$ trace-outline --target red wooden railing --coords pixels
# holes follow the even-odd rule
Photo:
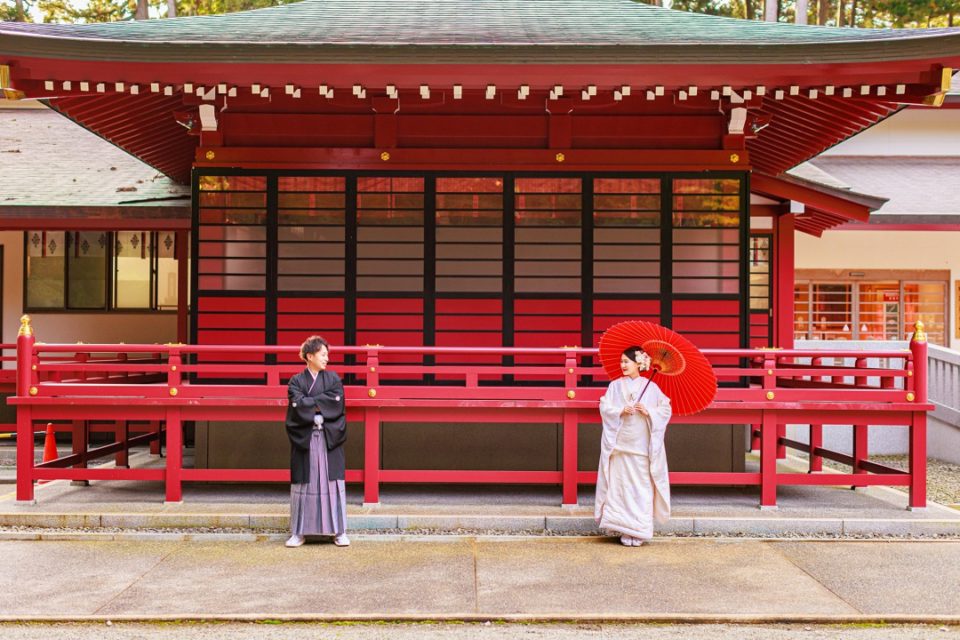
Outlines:
[[[363,467],[347,471],[347,482],[363,482],[365,503],[378,503],[381,483],[513,483],[561,485],[563,504],[576,504],[578,485],[596,482],[596,473],[577,469],[577,439],[579,424],[599,421],[598,400],[604,391],[602,370],[584,362],[597,354],[595,349],[450,348],[365,346],[335,348],[335,355],[352,356],[357,364],[333,366],[342,375],[351,375],[357,382],[345,386],[348,420],[364,422]],[[195,469],[182,467],[183,422],[196,420],[275,421],[280,427],[286,406],[285,379],[303,368],[295,360],[296,346],[62,345],[36,343],[29,328],[18,340],[17,396],[10,401],[18,406],[18,434],[32,432],[35,424],[53,420],[136,420],[157,425],[157,430],[92,450],[75,446],[75,454],[34,466],[32,438],[18,437],[17,499],[32,501],[34,481],[55,479],[156,481],[165,483],[166,501],[181,501],[183,481],[290,481],[287,469]],[[699,415],[674,419],[673,425],[711,423],[752,425],[752,439],[760,455],[760,472],[672,472],[669,477],[674,484],[759,485],[761,507],[776,506],[777,485],[909,485],[909,506],[925,507],[926,415],[926,342],[920,334],[907,351],[869,352],[869,358],[888,359],[887,367],[868,367],[863,351],[829,351],[722,349],[705,350],[720,380],[746,382],[745,386],[720,388],[714,402]],[[382,422],[467,422],[553,423],[562,425],[562,463],[559,471],[396,470],[380,468],[380,435]],[[895,425],[910,429],[910,466],[906,472],[869,461],[866,425]],[[157,438],[165,434],[168,453],[163,468],[87,468],[87,461]],[[433,360],[509,357],[508,363],[533,357],[538,364],[457,366],[448,364],[383,364],[380,357],[401,355],[433,356]],[[855,424],[853,456],[821,448],[822,424]],[[777,459],[789,447],[810,452],[810,473],[778,472]],[[811,446],[785,438],[786,424],[810,424]],[[822,457],[850,464],[853,474],[819,474]],[[857,358],[853,367],[824,364],[832,358]],[[403,379],[443,380],[444,384],[393,383]],[[222,382],[228,377],[248,377],[239,383]],[[277,364],[248,364],[251,359],[263,362],[279,359]],[[215,358],[234,360],[217,364]]]

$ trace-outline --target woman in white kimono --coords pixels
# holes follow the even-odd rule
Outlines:
[[[629,347],[621,356],[622,377],[611,382],[606,393],[600,400],[600,410],[603,424],[599,470],[596,488],[595,517],[600,529],[619,536],[624,546],[639,546],[652,538],[654,521],[664,523],[670,516],[670,490],[664,440],[666,428],[672,414],[670,400],[655,383],[639,373],[650,368],[650,357],[639,347]]]

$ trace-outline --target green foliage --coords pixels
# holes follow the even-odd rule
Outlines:
[[[25,0],[2,0],[0,3],[0,20],[5,21],[30,21],[30,10],[32,3]]]
[[[673,0],[671,8],[684,11],[731,17],[743,17],[742,12],[738,10],[743,6],[743,2],[736,2],[732,3],[727,0]]]
[[[237,12],[291,3],[298,0],[177,0],[178,15],[206,15]]]
[[[28,3],[24,0],[26,19],[36,18],[49,23],[85,23],[129,20],[134,18],[137,4],[137,0],[32,0]],[[290,3],[298,0],[176,0],[177,16],[207,15],[236,12]],[[150,18],[168,18],[168,0],[147,0]],[[0,0],[0,20],[16,20],[18,0]],[[37,9],[31,15],[30,7]]]
[[[136,0],[90,0],[84,5],[67,0],[38,0],[37,6],[42,14],[43,22],[63,23],[96,22],[107,22],[132,19],[136,8]]]

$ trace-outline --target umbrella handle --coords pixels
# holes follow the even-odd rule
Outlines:
[[[650,370],[652,371],[651,375],[643,389],[640,394],[637,401],[639,402],[642,397],[652,381],[658,370],[655,367]]]

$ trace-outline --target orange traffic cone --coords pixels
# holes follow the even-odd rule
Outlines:
[[[52,423],[48,423],[46,429],[42,462],[45,463],[54,460],[58,458],[54,429]],[[44,484],[49,481],[40,480],[37,484]]]
[[[46,430],[42,462],[45,463],[54,460],[58,458],[58,454],[54,432],[54,429],[52,423],[48,423]]]

